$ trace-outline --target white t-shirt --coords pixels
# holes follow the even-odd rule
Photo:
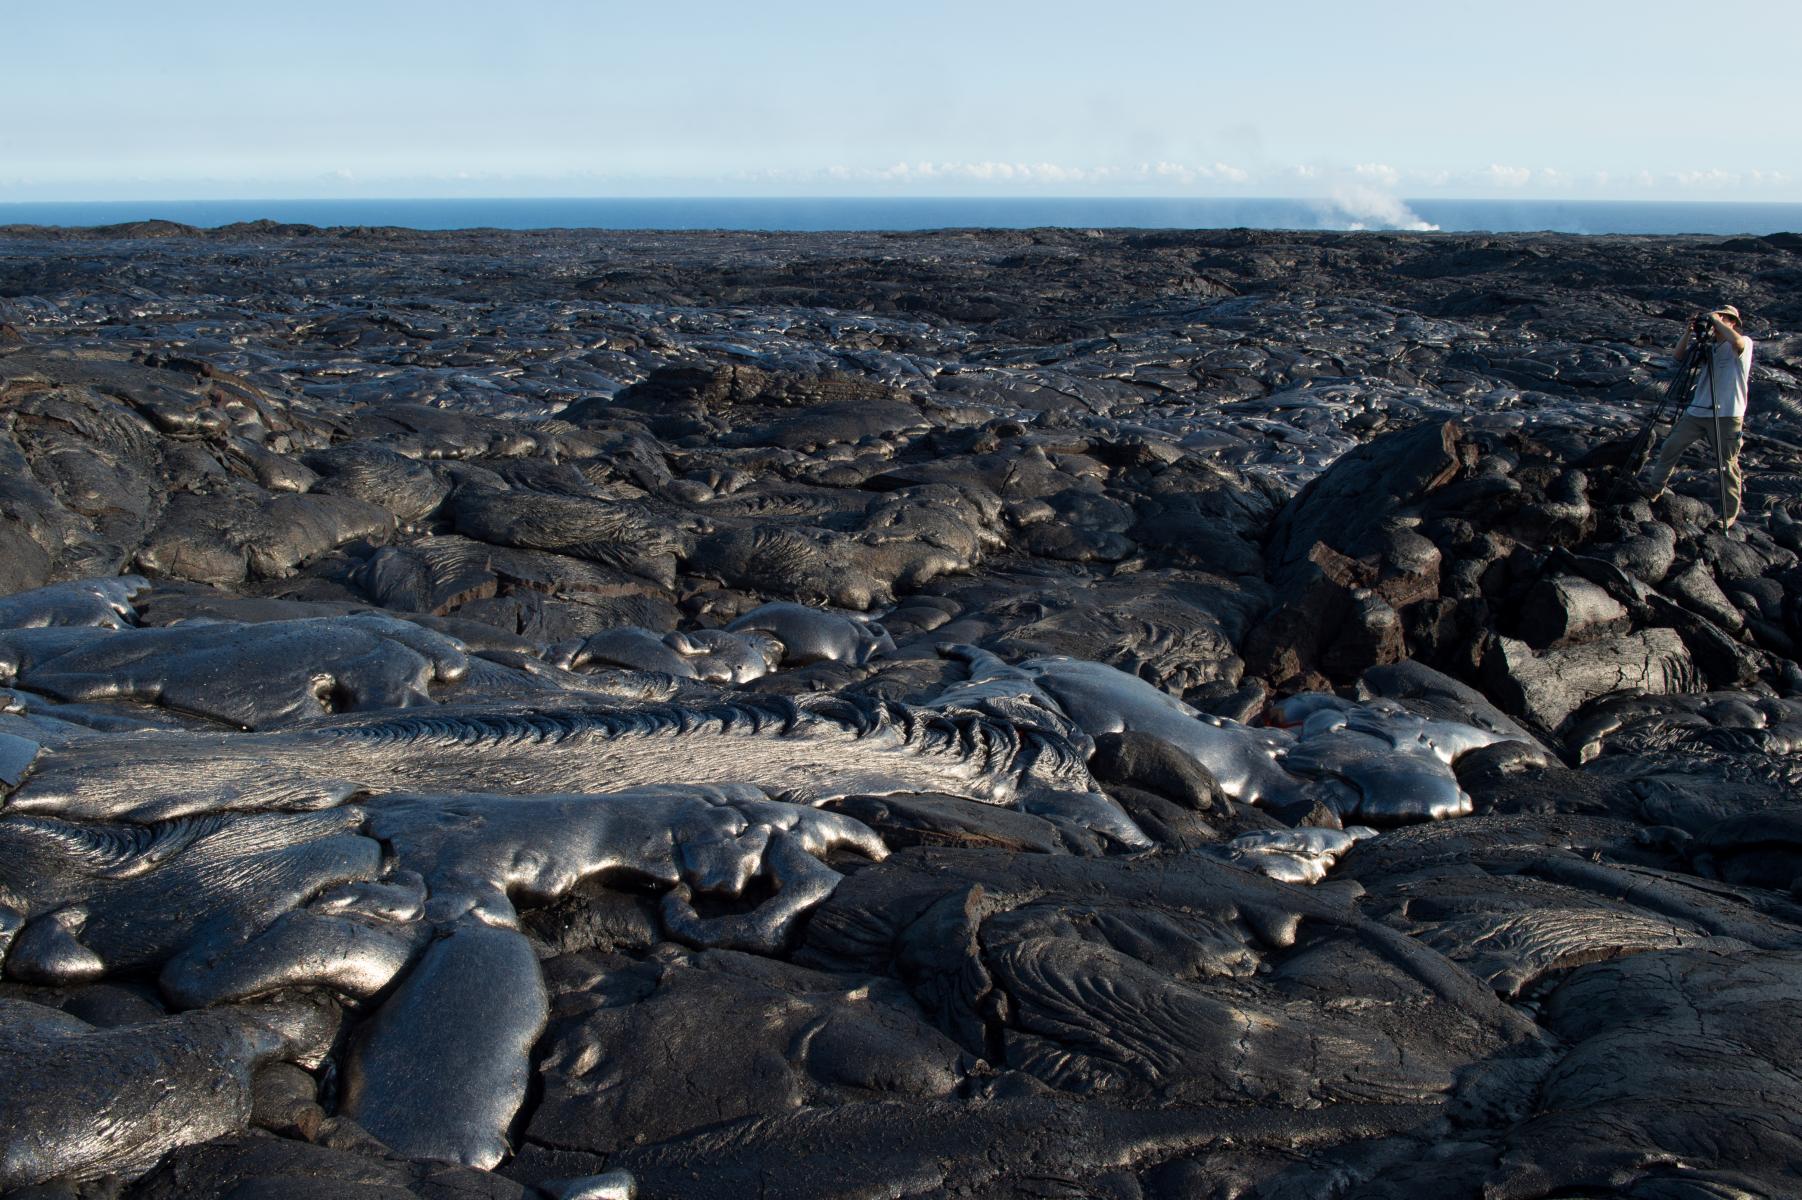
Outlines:
[[[1718,341],[1711,348],[1712,356],[1699,377],[1686,415],[1744,419],[1747,409],[1748,390],[1754,343],[1746,337],[1744,349],[1736,353],[1731,341]]]

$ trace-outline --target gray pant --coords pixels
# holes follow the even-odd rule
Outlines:
[[[1707,443],[1709,464],[1714,465],[1716,453],[1716,436],[1724,439],[1724,474],[1727,496],[1726,520],[1730,523],[1737,518],[1741,505],[1742,481],[1739,459],[1743,421],[1736,418],[1701,417],[1685,414],[1679,418],[1661,448],[1652,468],[1648,482],[1653,489],[1662,490],[1682,452],[1693,443],[1700,441]]]

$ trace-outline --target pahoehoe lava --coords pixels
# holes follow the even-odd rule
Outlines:
[[[1068,230],[783,235],[185,227],[152,221],[100,230],[0,228],[0,1193],[35,1198],[1095,1197],[1099,1200],[1388,1196],[1722,1200],[1802,1191],[1802,468],[1802,240]],[[1686,316],[1731,301],[1757,341],[1741,524],[1713,526],[1711,463],[1686,463],[1660,498],[1614,483]]]

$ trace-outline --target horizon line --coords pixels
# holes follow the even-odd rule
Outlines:
[[[1271,201],[1338,205],[1339,199],[1331,195],[1301,195],[985,194],[830,194],[695,194],[621,195],[385,195],[173,197],[156,198],[0,199],[0,207],[43,205],[87,205],[353,203],[459,203],[504,202],[525,203],[615,202],[947,202],[994,201],[1154,202],[1173,203],[1224,201],[1251,203]],[[1438,203],[1600,204],[1613,205],[1701,204],[1764,206],[1802,205],[1802,199],[1669,198],[1521,195],[1473,195],[1465,196],[1391,196],[1401,204]]]

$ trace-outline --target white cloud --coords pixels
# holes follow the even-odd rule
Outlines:
[[[1172,180],[1186,184],[1208,181],[1238,184],[1246,182],[1252,177],[1250,173],[1234,165],[1220,162],[1210,164],[1189,164],[1166,161],[1154,163],[1142,163],[1127,173],[1113,168],[1097,168],[1094,173],[1100,178],[1126,179],[1139,182]]]
[[[1730,188],[1738,185],[1741,178],[1739,174],[1716,168],[1703,170],[1688,170],[1676,172],[1674,178],[1679,185],[1686,188],[1715,189]]]
[[[1324,211],[1335,225],[1425,230],[1429,225],[1401,201],[1400,196],[1509,194],[1550,197],[1690,194],[1700,196],[1756,186],[1766,195],[1795,185],[1796,174],[1774,169],[1654,171],[1492,163],[1486,167],[1436,167],[1385,162],[1266,164],[1248,167],[1220,160],[1151,159],[1123,164],[1087,164],[1044,160],[975,158],[966,160],[900,159],[886,165],[839,163],[815,168],[767,167],[735,171],[732,179],[761,186],[839,191],[861,187],[898,194],[971,194],[1208,195],[1257,194],[1323,197]],[[358,176],[359,186],[370,186],[366,177]]]
[[[900,185],[931,183],[962,183],[1094,186],[1116,183],[1168,183],[1193,184],[1207,182],[1242,184],[1253,180],[1252,173],[1231,163],[1194,164],[1165,161],[1141,163],[1129,168],[1112,165],[1084,165],[1039,161],[982,160],[965,162],[924,160],[916,162],[899,161],[879,168],[835,164],[820,171],[791,171],[783,174],[792,179],[822,178],[839,183],[867,182]]]
[[[823,172],[789,171],[780,173],[791,179],[802,179],[821,176],[835,182],[873,182],[895,184],[950,182],[1051,184],[1094,184],[1119,176],[1119,169],[1111,166],[1080,166],[1046,162],[1021,162],[998,160],[961,162],[920,160],[916,162],[899,161],[880,168],[860,167],[838,164],[825,168]]]
[[[1393,189],[1400,181],[1400,173],[1393,167],[1384,163],[1359,163],[1352,168],[1354,174],[1361,179],[1369,180],[1379,186]]]

